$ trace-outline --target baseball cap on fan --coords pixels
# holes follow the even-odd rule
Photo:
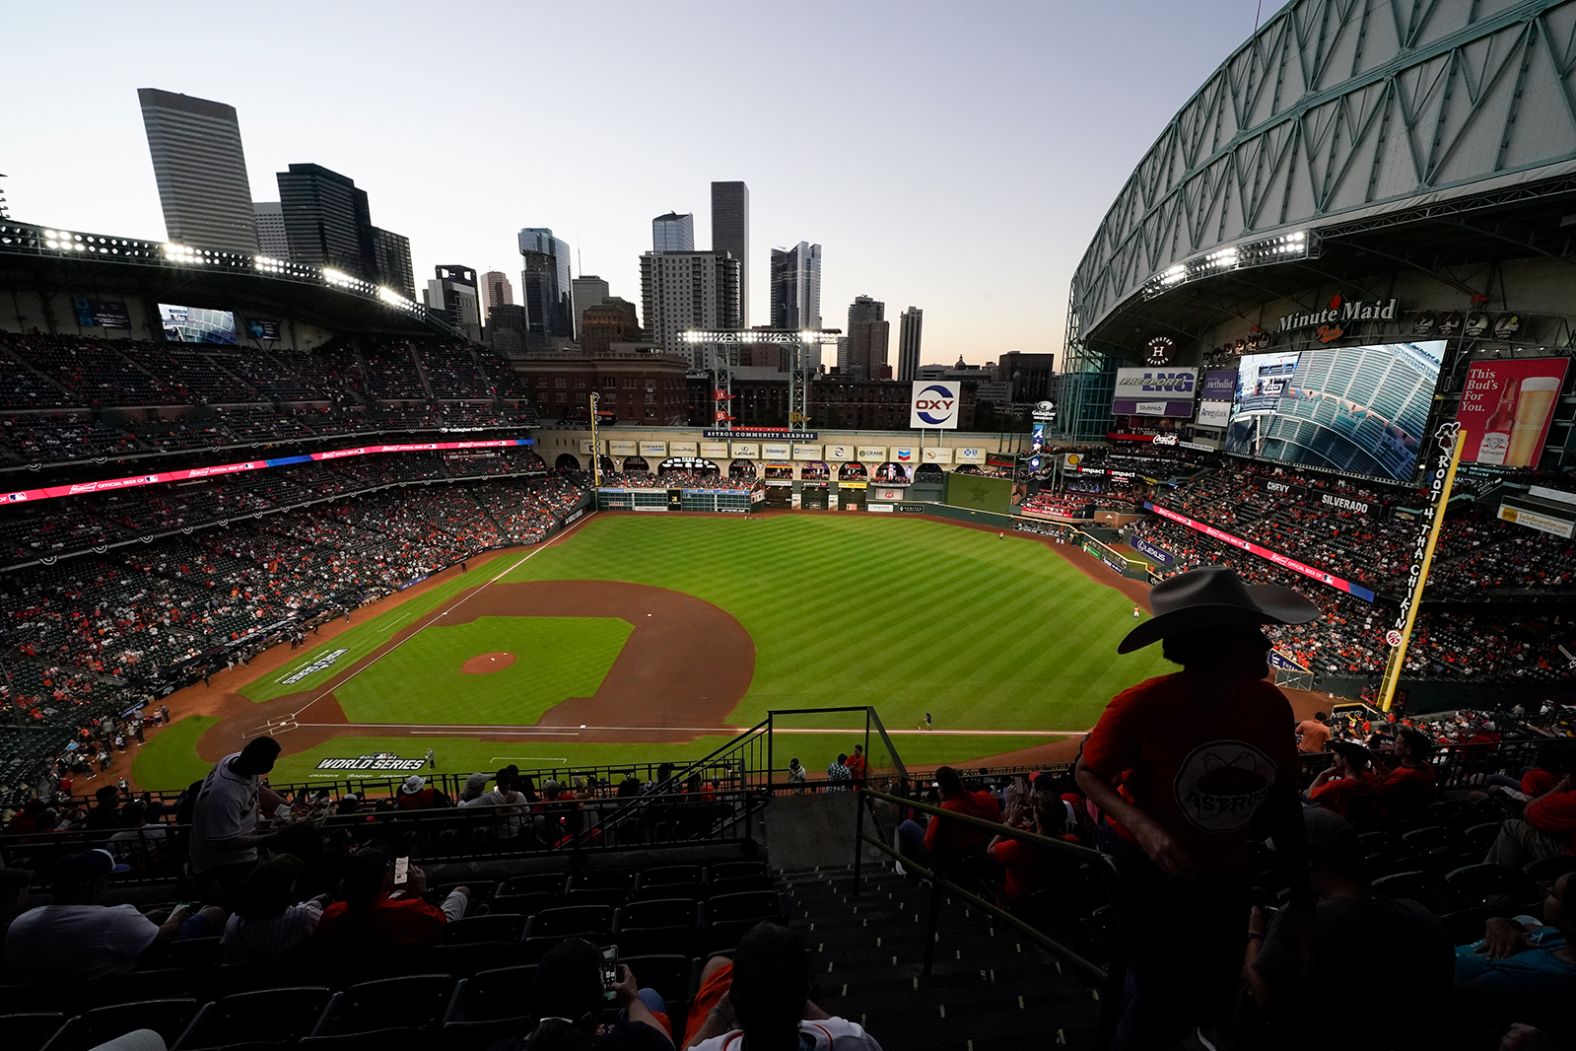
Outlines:
[[[131,866],[118,862],[108,850],[98,848],[70,855],[60,860],[53,870],[54,883],[57,887],[63,885],[81,885],[110,875],[128,872]]]

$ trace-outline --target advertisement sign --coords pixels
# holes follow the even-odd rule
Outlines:
[[[1197,423],[1202,426],[1225,427],[1229,422],[1237,384],[1237,371],[1228,370],[1210,370],[1204,374],[1197,418]]]
[[[699,455],[699,448],[696,442],[670,442],[668,446],[668,455],[674,457],[695,457]]]
[[[912,385],[910,427],[925,429],[957,429],[962,391],[961,384],[954,381],[914,381]]]
[[[1474,362],[1468,370],[1456,419],[1466,432],[1462,462],[1514,467],[1536,466],[1541,456],[1568,365],[1568,358],[1515,359]]]
[[[850,445],[833,444],[825,446],[825,461],[836,463],[848,462],[854,460],[854,447]]]
[[[795,430],[787,428],[765,427],[744,427],[731,430],[713,429],[703,431],[702,437],[712,439],[774,439],[790,441],[814,441],[818,436],[818,432]]]
[[[1116,415],[1130,415],[1192,418],[1199,371],[1195,368],[1155,367],[1117,369],[1112,412]]]
[[[761,447],[763,457],[768,460],[788,460],[791,456],[791,444],[785,443],[763,443]]]
[[[1171,553],[1140,536],[1134,535],[1129,538],[1130,546],[1149,557],[1157,563],[1167,567],[1175,565],[1175,558]]]
[[[1311,566],[1269,549],[1173,511],[1146,501],[1144,507],[1161,517],[1201,533],[1220,542],[1247,552],[1263,559],[1371,603],[1375,600],[1375,593],[1366,587]]]
[[[875,501],[900,501],[906,499],[906,493],[905,489],[882,487],[870,487],[867,491],[868,499]]]
[[[922,462],[936,464],[947,464],[952,462],[952,449],[944,447],[928,447],[922,450]]]
[[[968,464],[981,465],[985,463],[986,451],[980,447],[962,447],[954,450],[954,461],[959,464]]]
[[[1302,502],[1316,501],[1323,506],[1339,511],[1346,511],[1361,515],[1369,515],[1380,509],[1367,500],[1326,491],[1316,487],[1293,483],[1273,478],[1266,478],[1261,482],[1263,490],[1278,496],[1295,496]]]
[[[699,447],[699,455],[705,458],[716,460],[729,458],[729,448],[726,442],[700,442]]]
[[[581,439],[579,443],[579,452],[584,455],[589,455],[593,453],[593,447],[591,439]]]
[[[247,322],[247,332],[249,338],[259,341],[276,341],[280,339],[279,322],[274,320],[250,318]]]
[[[373,445],[170,471],[0,493],[0,503],[17,503],[70,496],[107,492],[156,484],[198,480],[289,465],[404,452],[443,452],[474,449],[489,449],[536,445],[535,438],[518,438],[430,443],[390,444]]]
[[[238,341],[234,313],[227,311],[159,303],[158,307],[164,338],[167,342],[182,342],[236,345]]]
[[[883,446],[857,446],[857,460],[871,466],[877,465],[887,460],[887,448]]]
[[[131,325],[127,309],[123,303],[118,301],[84,297],[74,297],[73,302],[79,327],[97,327],[123,329],[130,329]]]
[[[1223,445],[1228,454],[1409,483],[1415,476],[1418,458],[1427,441],[1426,429],[1447,341],[1435,340],[1314,349],[1295,354],[1252,355],[1241,360],[1238,397]]]
[[[1395,297],[1385,300],[1348,300],[1338,292],[1332,298],[1326,308],[1313,311],[1288,313],[1279,319],[1276,332],[1283,334],[1307,328],[1314,328],[1314,336],[1320,343],[1329,343],[1342,337],[1349,326],[1356,322],[1395,320],[1399,303]]]
[[[1576,528],[1576,524],[1569,520],[1552,517],[1524,508],[1501,504],[1497,516],[1501,520],[1571,540]]]
[[[638,447],[636,442],[632,440],[609,440],[609,454],[615,457],[625,457],[638,455]]]
[[[802,461],[818,461],[822,459],[822,450],[820,445],[796,444],[792,446],[792,459]]]
[[[666,456],[666,442],[640,441],[638,445],[639,453],[642,457],[648,457],[660,459]]]

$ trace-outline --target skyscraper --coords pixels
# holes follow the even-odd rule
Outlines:
[[[576,340],[582,340],[584,335],[583,320],[585,312],[590,307],[599,305],[610,296],[609,283],[595,275],[582,275],[572,279],[573,335]]]
[[[821,245],[801,242],[792,249],[773,249],[771,257],[771,328],[800,330],[821,328],[820,303]]]
[[[693,214],[670,212],[652,219],[653,252],[685,252],[694,250]]]
[[[290,164],[287,171],[276,173],[291,259],[296,262],[336,268],[370,280],[377,274],[373,232],[367,195],[348,177],[316,164]]]
[[[513,296],[512,287],[506,274],[495,270],[486,272],[482,276],[480,290],[484,312],[490,317],[493,307],[513,305]]]
[[[915,380],[921,357],[922,309],[911,306],[900,315],[899,361],[897,379],[907,381]]]
[[[711,211],[712,251],[730,253],[740,264],[741,327],[749,327],[749,195],[747,185],[741,181],[715,182],[711,183]]]
[[[727,254],[714,252],[648,253],[641,255],[642,312],[650,340],[665,351],[693,356],[697,368],[704,365],[704,350],[684,343],[680,334],[687,329],[736,329],[740,327],[739,262]]]
[[[522,257],[521,301],[527,312],[527,345],[531,350],[546,348],[554,338],[572,339],[574,334],[568,244],[553,236],[551,228],[522,228],[518,234],[518,244]]]
[[[890,323],[884,320],[884,303],[867,296],[857,296],[849,308],[847,325],[848,341],[846,373],[854,379],[883,379],[887,361]]]
[[[284,223],[282,208],[280,202],[254,202],[253,207],[258,243],[258,249],[261,255],[280,260],[289,260],[289,245]]]
[[[462,265],[439,265],[434,268],[435,277],[428,281],[425,295],[426,305],[430,310],[444,317],[471,341],[480,342],[482,335],[482,326],[476,274],[473,269]]]
[[[251,194],[236,110],[226,104],[151,88],[142,88],[137,90],[169,241],[186,245],[255,255],[259,249]]]
[[[415,300],[416,296],[409,239],[402,235],[376,227],[371,227],[370,231],[373,254],[373,266],[370,280],[393,289],[408,299]]]
[[[588,353],[599,353],[609,351],[612,342],[635,340],[641,336],[635,304],[616,297],[604,297],[603,301],[585,306],[582,322],[582,347]]]

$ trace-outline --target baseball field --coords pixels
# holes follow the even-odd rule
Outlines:
[[[697,758],[774,709],[873,704],[909,764],[983,760],[1087,730],[1113,693],[1166,667],[1153,649],[1118,658],[1114,645],[1132,625],[1133,600],[1093,573],[1116,577],[1075,550],[1054,548],[1040,539],[909,517],[818,514],[749,517],[603,514],[583,520],[542,546],[502,553],[411,594],[291,654],[264,673],[241,667],[197,700],[198,688],[171,696],[172,723],[137,751],[132,775],[140,788],[182,787],[250,736],[270,732],[285,746],[274,780],[322,778],[320,760],[384,753],[415,759],[432,747],[439,771]],[[813,772],[854,742],[853,719],[799,717],[793,724],[793,749]],[[927,711],[935,728],[919,729]]]

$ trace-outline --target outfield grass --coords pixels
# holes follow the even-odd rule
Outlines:
[[[191,716],[176,719],[167,727],[156,731],[137,749],[133,762],[133,778],[139,787],[175,790],[183,788],[206,774],[208,766],[197,756],[196,747],[198,739],[220,720],[217,716]]]
[[[668,588],[707,600],[734,615],[753,638],[757,652],[753,683],[730,721],[747,727],[771,709],[872,704],[890,729],[912,729],[929,710],[939,732],[896,740],[904,759],[916,766],[996,754],[1051,739],[949,735],[947,729],[1080,730],[1089,727],[1116,691],[1167,669],[1154,649],[1117,657],[1114,645],[1132,625],[1131,604],[1117,590],[1098,585],[1039,541],[914,518],[855,515],[786,515],[740,518],[603,514],[516,566],[504,580],[616,580]],[[578,637],[554,636],[550,618],[481,618],[473,625],[428,628],[335,692],[354,721],[528,723],[556,701],[593,692],[623,640],[582,626]],[[535,756],[585,764],[702,755],[723,740],[708,738],[683,746],[497,742],[431,737],[346,737],[282,760],[277,777],[304,780],[319,758],[385,751],[417,756],[431,744],[443,770],[488,769],[500,755]],[[339,636],[241,691],[258,701],[326,682],[328,669],[290,687],[276,681],[327,650],[346,648],[340,668],[377,648],[399,630],[451,604],[519,557],[513,555],[481,572],[458,577]],[[182,785],[203,772],[188,718],[144,747],[135,767],[139,784]],[[814,771],[854,739],[842,734],[783,738]],[[521,663],[497,675],[463,676],[457,670],[467,656],[490,651],[515,652]],[[519,765],[551,765],[517,758]]]
[[[596,517],[572,537],[511,571],[506,581],[568,579],[622,580],[687,592],[729,611],[746,627],[758,650],[753,684],[732,721],[748,725],[773,708],[873,704],[890,728],[913,726],[930,710],[939,728],[1086,729],[1118,690],[1165,669],[1155,649],[1117,657],[1114,646],[1132,626],[1131,604],[1116,590],[1095,584],[1039,541],[926,520],[855,515],[780,515],[757,519],[687,518],[681,515],[619,517],[611,514]]]

